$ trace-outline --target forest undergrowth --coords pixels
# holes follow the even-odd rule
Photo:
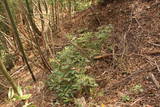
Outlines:
[[[13,15],[22,44],[23,42],[24,51],[31,69],[31,71],[27,69],[28,67],[25,63],[27,59],[24,59],[22,50],[19,50],[19,43],[15,37],[11,38],[10,35],[13,35],[12,31],[6,31],[7,24],[5,14],[0,15],[1,30],[0,34],[2,34],[1,41],[3,41],[0,48],[1,52],[1,57],[6,68],[17,86],[18,94],[14,88],[10,88],[9,82],[0,73],[0,107],[159,107],[160,93],[159,89],[160,75],[160,30],[159,32],[160,24],[160,4],[158,0],[147,1],[143,0],[125,0],[121,1],[117,0],[109,1],[104,4],[98,1],[69,1],[54,2],[51,0],[48,3],[42,0],[36,1],[33,0],[32,6],[26,7],[27,3],[19,2],[19,8],[13,7],[11,8],[11,12],[18,12]],[[18,4],[17,2],[13,3],[12,0],[8,3],[13,6]],[[34,74],[36,82],[35,81],[31,72]],[[8,45],[4,45],[6,39]]]

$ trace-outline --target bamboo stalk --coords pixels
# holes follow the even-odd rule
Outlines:
[[[16,24],[15,23],[12,15],[8,4],[7,0],[2,0],[6,9],[8,15],[13,29],[14,33],[16,37],[16,41],[18,45],[18,47],[20,51],[21,52],[25,62],[28,67],[30,73],[33,80],[34,81],[36,81],[36,79],[34,75],[28,62],[28,60],[24,51],[24,49],[20,38],[19,35]]]
[[[16,94],[18,94],[19,96],[18,90],[16,85],[12,79],[10,75],[6,69],[6,68],[3,63],[1,57],[0,60],[0,73],[1,71],[4,76],[8,81],[11,85]]]
[[[51,68],[49,64],[46,60],[40,47],[40,45],[38,39],[39,41],[39,36],[43,37],[41,36],[43,35],[39,34],[39,31],[38,33],[36,27],[35,29],[35,24],[33,20],[32,15],[30,11],[31,10],[29,5],[29,1],[27,0],[25,0],[27,9],[27,15],[30,23],[33,30],[33,31],[35,38],[35,42],[37,46],[38,47],[36,47],[39,53],[39,54],[41,57],[44,67],[47,68],[51,73]]]

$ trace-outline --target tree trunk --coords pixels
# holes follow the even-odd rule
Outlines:
[[[37,32],[36,33],[36,35],[37,33],[40,38],[42,34],[36,25],[32,17],[33,13],[28,0],[25,0],[28,13],[27,15],[31,26],[33,31]]]
[[[40,47],[39,40],[38,42],[39,39],[38,34],[40,36],[38,32],[36,30],[34,26],[35,25],[33,21],[32,16],[30,12],[30,10],[29,1],[27,0],[25,0],[27,8],[27,15],[30,23],[33,30],[33,31],[35,38],[35,42],[37,46],[38,47],[36,47],[38,51],[41,58],[42,62],[43,63],[45,68],[47,68],[51,73],[51,68],[49,64],[45,58],[42,51]],[[42,36],[41,37],[42,39]]]
[[[0,72],[2,72],[2,73],[7,80],[11,85],[15,93],[19,95],[16,84],[15,84],[10,75],[6,69],[6,68],[3,63],[1,57],[0,60]]]
[[[18,47],[20,51],[21,52],[25,62],[27,64],[28,68],[33,80],[36,81],[35,77],[28,62],[28,60],[25,54],[22,43],[20,39],[19,34],[17,30],[17,27],[12,16],[9,6],[7,0],[2,0],[6,9],[6,10],[8,14],[8,16],[10,20],[14,33],[16,37],[16,42],[17,40]]]

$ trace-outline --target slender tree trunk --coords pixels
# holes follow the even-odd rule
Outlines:
[[[68,8],[69,12],[69,19],[71,23],[72,17],[72,1],[70,0],[68,0],[68,4],[69,4]]]
[[[11,85],[14,91],[15,92],[17,92],[15,93],[19,95],[16,84],[15,84],[10,75],[6,69],[6,68],[3,63],[1,57],[0,60],[0,72],[2,72],[2,73],[7,80]]]
[[[57,11],[58,13],[57,9],[58,11],[57,6],[57,0],[55,0],[54,6],[55,14],[55,26],[54,24],[55,28],[55,32],[56,31],[58,27],[56,26],[58,25],[57,18]]]
[[[54,5],[55,7],[53,0],[52,0],[50,14],[51,14],[49,22],[49,27],[50,25],[52,35],[50,36],[53,36],[53,32],[54,33],[56,29],[56,24],[55,26],[56,21],[54,20],[56,19],[55,16],[56,18],[55,12],[56,14],[55,10],[56,12]],[[56,2],[56,1],[55,0],[55,2]]]
[[[33,80],[36,81],[35,77],[28,62],[28,60],[25,54],[22,43],[20,39],[19,34],[17,30],[17,27],[15,23],[10,10],[9,7],[7,0],[2,0],[3,2],[9,17],[11,24],[13,28],[14,33],[16,37],[16,39],[20,52],[21,52],[25,62],[27,64],[28,68]]]
[[[40,47],[39,40],[38,42],[39,38],[38,36],[39,34],[36,30],[34,26],[34,24],[31,13],[30,14],[30,10],[29,1],[27,0],[25,0],[27,8],[28,12],[27,10],[27,15],[32,28],[34,33],[35,38],[35,42],[37,46],[37,51],[38,49],[39,55],[40,55],[45,68],[47,68],[51,73],[51,67],[50,66],[46,60]],[[42,36],[41,35],[41,37],[42,37]]]
[[[59,29],[60,22],[59,17],[59,0],[55,0],[55,7],[54,5],[55,9],[55,26],[54,24],[55,28],[55,31],[58,31]]]
[[[42,34],[36,25],[34,21],[32,16],[33,16],[31,7],[30,6],[29,1],[27,0],[25,0],[28,13],[27,16],[28,14],[28,18],[32,28],[32,30],[36,32],[36,35],[37,33],[39,37],[40,35],[40,38]]]
[[[42,33],[44,30],[44,20],[43,13],[41,5],[41,0],[38,0],[38,9],[40,13],[40,17],[41,23]]]

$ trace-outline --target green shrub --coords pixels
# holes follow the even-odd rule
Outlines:
[[[75,97],[79,97],[85,94],[89,95],[94,87],[98,86],[97,85],[94,78],[91,77],[86,74],[86,70],[85,68],[89,63],[91,58],[96,55],[100,53],[101,47],[103,43],[108,36],[111,30],[110,31],[110,27],[102,27],[98,29],[98,32],[87,32],[82,34],[75,38],[74,36],[70,35],[66,36],[70,39],[71,43],[70,45],[65,47],[62,51],[58,52],[55,59],[51,59],[50,61],[53,68],[53,72],[49,77],[48,86],[49,84],[50,88],[56,92],[59,99],[60,100],[67,103],[70,102],[74,101],[73,98]]]
[[[0,58],[2,59],[5,66],[8,71],[9,71],[14,67],[14,63],[16,59],[13,55],[5,52],[1,52]]]
[[[3,45],[0,45],[0,57],[2,60],[7,70],[9,71],[14,67],[14,63],[16,59],[15,56],[7,52]]]
[[[76,2],[73,2],[75,9],[75,11],[81,11],[86,9],[90,7],[91,5],[91,1],[88,1],[76,0]]]
[[[88,62],[90,61],[86,58],[82,56],[81,57],[81,53],[77,51],[75,47],[73,46],[69,46],[65,47],[62,51],[57,53],[57,57],[54,59],[50,61],[52,66],[55,72],[56,71],[64,71],[72,69],[76,67],[76,68],[80,68],[82,69],[85,65],[86,67],[86,62]]]
[[[89,54],[90,59],[91,58],[96,55],[100,53],[102,44],[103,44],[105,40],[109,37],[112,27],[110,24],[109,26],[105,26],[99,27],[97,32],[86,32],[82,34],[80,34],[76,39],[76,37],[72,35],[68,35],[68,37],[71,41],[73,43],[77,45],[83,49],[88,56]]]
[[[89,0],[88,1],[84,0],[74,0],[76,1],[72,0],[74,1],[71,0],[70,2],[66,0],[59,0],[59,1],[61,4],[63,8],[69,7],[70,5],[69,3],[71,2],[71,8],[75,10],[73,11],[81,11],[86,9],[90,7],[91,5],[91,1]],[[50,4],[53,4],[54,6],[55,2],[54,0],[48,0],[49,5]]]
[[[75,71],[76,70],[70,70],[72,71],[63,72],[57,71],[59,72],[55,72],[51,75],[50,80],[50,88],[55,90],[57,94],[58,98],[64,102],[72,102],[74,97],[76,96],[74,95],[79,95],[80,93],[80,95],[84,93],[89,94],[92,86],[93,87],[97,86],[97,84],[96,84],[94,79],[88,76],[83,73]]]

